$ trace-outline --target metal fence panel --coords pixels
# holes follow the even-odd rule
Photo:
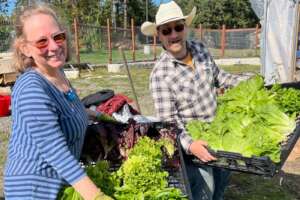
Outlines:
[[[134,60],[139,61],[153,60],[158,57],[162,49],[158,38],[156,38],[157,44],[154,45],[154,37],[146,37],[141,32],[140,27],[134,25],[134,44],[132,41],[132,30],[130,25],[127,29],[110,27],[111,45],[111,51],[112,63],[119,63],[123,62],[122,57],[119,52],[118,48],[122,47],[129,62]],[[95,64],[104,64],[109,62],[109,55],[110,57],[108,38],[108,30],[106,26],[99,26],[84,24],[78,24],[78,38],[80,58],[80,62],[87,62]],[[257,29],[254,28],[250,29],[227,29],[225,36],[225,49],[224,57],[248,57],[259,56],[259,47],[257,47]],[[213,56],[217,58],[222,57],[221,45],[222,39],[222,31],[217,29],[202,29],[191,28],[189,32],[188,39],[201,40],[210,50]],[[0,22],[0,52],[4,52],[9,51],[12,40],[14,35],[12,22]],[[73,50],[76,48],[75,43],[75,34],[74,27],[71,23],[71,29],[70,41],[72,42]],[[73,58],[72,62],[76,62],[76,58]]]
[[[0,52],[4,52],[9,50],[12,42],[12,40],[14,36],[13,27],[11,21],[0,21]]]

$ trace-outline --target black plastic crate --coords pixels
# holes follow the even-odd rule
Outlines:
[[[168,186],[171,187],[177,188],[181,190],[183,194],[187,195],[188,199],[191,200],[192,200],[191,195],[192,197],[189,184],[186,174],[186,169],[184,164],[180,164],[177,168],[165,166],[163,166],[164,171],[165,170],[169,173],[168,180]],[[120,168],[121,164],[122,163],[110,163],[110,166],[109,171],[112,172],[116,171]],[[180,161],[181,160],[177,161],[180,162]]]
[[[168,183],[169,187],[174,187],[179,189],[191,200],[192,198],[189,182],[187,177],[185,164],[182,160],[182,155],[178,148],[178,144],[176,140],[175,153],[172,159],[163,159],[163,169],[169,172]],[[177,127],[173,124],[161,122],[155,122],[153,123],[138,123],[134,125],[134,129],[138,130],[141,128],[143,133],[136,133],[139,135],[145,135],[157,140],[158,136],[158,132],[166,130],[173,133],[175,141],[178,133]],[[81,159],[83,164],[86,165],[105,159],[95,155],[97,153],[101,155],[101,147],[95,147],[96,151],[91,152],[90,149],[91,145],[96,145],[94,144],[102,145],[96,140],[100,140],[94,132],[89,134],[91,138],[85,141],[85,142],[82,154],[86,156],[89,154],[95,154],[90,157],[93,159],[88,161],[84,158]],[[114,171],[118,170],[124,158],[116,159],[111,159],[114,155],[114,158],[118,157],[118,150],[112,149],[113,156],[108,156],[106,160],[110,163],[110,171]],[[117,136],[119,135],[121,137],[130,127],[130,125],[122,124],[124,125],[116,124],[111,124],[108,126],[113,126]],[[92,129],[88,129],[92,126],[96,126],[96,124],[91,124],[87,130],[94,130],[94,127]],[[145,134],[144,130],[145,126],[147,130]]]
[[[175,166],[177,167],[171,167],[165,162],[164,161],[163,168],[169,173],[168,182],[169,187],[173,187],[181,189],[182,192],[187,196],[189,200],[193,200],[190,186],[187,174],[186,166],[184,160],[183,155],[181,151],[179,151],[181,146],[178,142],[177,138],[179,131],[176,125],[176,124],[171,123],[159,122],[154,122],[156,123],[151,123],[151,127],[158,131],[162,129],[168,129],[173,131],[174,137],[176,141],[175,147],[176,149],[175,154],[173,157],[174,161],[178,163],[179,164]]]
[[[281,159],[280,163],[275,163],[268,157],[255,157],[257,156],[249,157],[245,157],[238,153],[227,152],[223,151],[210,151],[211,154],[218,158],[218,160],[205,163],[193,156],[187,155],[183,152],[183,155],[195,165],[208,165],[208,166],[224,168],[229,170],[242,172],[260,175],[269,176],[273,176],[280,171],[288,156],[291,151],[296,143],[300,135],[300,127],[298,123],[296,130],[291,134],[286,144],[282,146],[281,155]]]
[[[259,175],[267,176],[271,177],[278,173],[284,164],[290,153],[294,147],[297,141],[300,136],[300,121],[298,117],[296,124],[294,132],[289,135],[287,141],[281,145],[281,149],[280,162],[275,164],[269,157],[255,157],[257,156],[249,157],[245,157],[238,153],[229,152],[223,151],[215,151],[209,150],[211,154],[218,158],[217,160],[206,163],[203,162],[194,156],[185,154],[179,144],[179,149],[182,153],[184,158],[189,161],[196,165],[206,165],[214,167],[224,168],[233,171],[237,171],[242,172]],[[291,88],[300,89],[300,82],[295,82],[291,83],[287,83],[281,84],[282,87],[287,88]],[[273,86],[271,85],[265,87],[270,88]]]

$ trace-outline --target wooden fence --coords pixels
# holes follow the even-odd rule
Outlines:
[[[217,32],[221,35],[220,44],[220,57],[224,57],[226,49],[226,35],[230,33],[245,32],[253,32],[255,35],[255,41],[254,48],[257,49],[259,48],[259,39],[260,29],[258,25],[257,24],[255,28],[233,29],[227,29],[225,25],[223,25],[221,29],[207,29],[202,27],[204,26],[200,25],[196,28],[191,28],[193,31],[197,33],[197,38],[195,39],[202,40],[205,33],[210,32]],[[109,19],[107,19],[107,44],[108,58],[107,62],[110,63],[114,62],[113,61],[112,56],[112,41],[111,37],[112,33],[112,29],[111,24]],[[134,63],[136,60],[136,30],[133,19],[131,19],[131,29],[126,30],[131,32],[131,45],[132,57],[131,59]],[[79,43],[78,26],[75,20],[74,21],[75,38],[76,54],[77,62],[80,62],[79,48]],[[152,39],[152,44],[146,44],[152,46],[153,58],[153,60],[156,60],[157,56],[157,37],[154,36]]]
[[[150,37],[146,40],[141,41],[141,37],[143,37],[140,31],[140,27],[136,27],[132,18],[130,21],[131,28],[125,29],[120,28],[116,31],[111,25],[110,19],[107,19],[107,23],[106,26],[85,25],[79,24],[75,18],[71,27],[72,31],[72,35],[73,45],[75,49],[76,58],[76,62],[80,64],[80,50],[82,47],[80,44],[81,38],[85,35],[79,30],[86,29],[101,29],[106,31],[101,37],[105,36],[107,38],[96,38],[96,40],[100,40],[106,42],[107,62],[110,63],[114,62],[113,57],[113,50],[116,45],[113,45],[118,39],[123,42],[127,42],[127,47],[131,52],[131,56],[130,60],[134,62],[138,59],[136,55],[137,51],[146,45],[152,46],[152,54],[150,58],[152,60],[156,60],[158,52],[157,51],[157,47],[160,46],[159,42],[157,37]],[[195,33],[192,39],[201,40],[210,48],[215,48],[219,53],[219,57],[224,57],[226,50],[230,48],[229,42],[226,38],[231,34],[236,33],[240,33],[247,32],[252,34],[255,38],[253,43],[251,49],[259,49],[259,39],[260,29],[258,25],[254,28],[240,29],[227,29],[224,24],[221,29],[210,29],[204,28],[201,24],[195,28],[191,28],[191,31]],[[218,40],[214,40],[214,45],[218,47],[212,47],[210,43],[205,41],[206,36],[210,33],[211,35],[212,33],[217,34]],[[14,27],[10,21],[0,21],[0,32],[9,26]],[[126,40],[118,36],[113,38],[111,36],[117,32],[122,32],[126,33],[128,32]],[[2,41],[7,43],[8,37],[4,34],[3,38],[0,37],[0,44]],[[243,35],[240,39],[234,42],[238,43],[243,42]],[[150,43],[146,43],[146,41],[150,41]],[[10,39],[12,38],[10,35]],[[149,56],[147,59],[149,60]]]

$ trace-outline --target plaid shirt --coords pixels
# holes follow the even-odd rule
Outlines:
[[[215,115],[217,106],[217,96],[216,89],[220,87],[230,87],[236,85],[239,81],[247,79],[249,76],[232,75],[225,72],[216,65],[208,50],[202,43],[192,41],[187,43],[187,47],[193,58],[194,70],[178,60],[166,51],[162,53],[155,65],[150,78],[150,88],[154,101],[155,108],[157,113],[157,117],[162,121],[172,122],[176,122],[182,131],[180,135],[179,135],[182,147],[187,153],[192,140],[185,130],[185,124],[191,120],[199,120],[207,122],[212,121]]]

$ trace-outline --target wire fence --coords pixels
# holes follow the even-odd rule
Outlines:
[[[112,28],[108,19],[107,26],[99,26],[76,23],[76,21],[72,24],[69,25],[70,38],[72,49],[75,55],[73,58],[72,62],[91,63],[95,64],[118,63],[122,62],[122,57],[119,51],[120,46],[124,50],[128,61],[144,61],[155,60],[163,49],[157,37],[147,37],[142,34],[139,27],[135,26],[133,19],[127,29],[121,28]],[[228,29],[224,26],[220,29],[205,29],[201,25],[196,28],[191,28],[187,39],[200,40],[208,47],[215,58],[253,57],[255,56],[259,56],[259,38],[260,30],[258,27],[245,29]],[[10,21],[0,21],[0,52],[10,51],[10,47],[14,36],[13,25]]]
[[[11,22],[12,21],[1,21],[0,19],[0,52],[4,52],[9,50],[13,37],[13,26]]]

